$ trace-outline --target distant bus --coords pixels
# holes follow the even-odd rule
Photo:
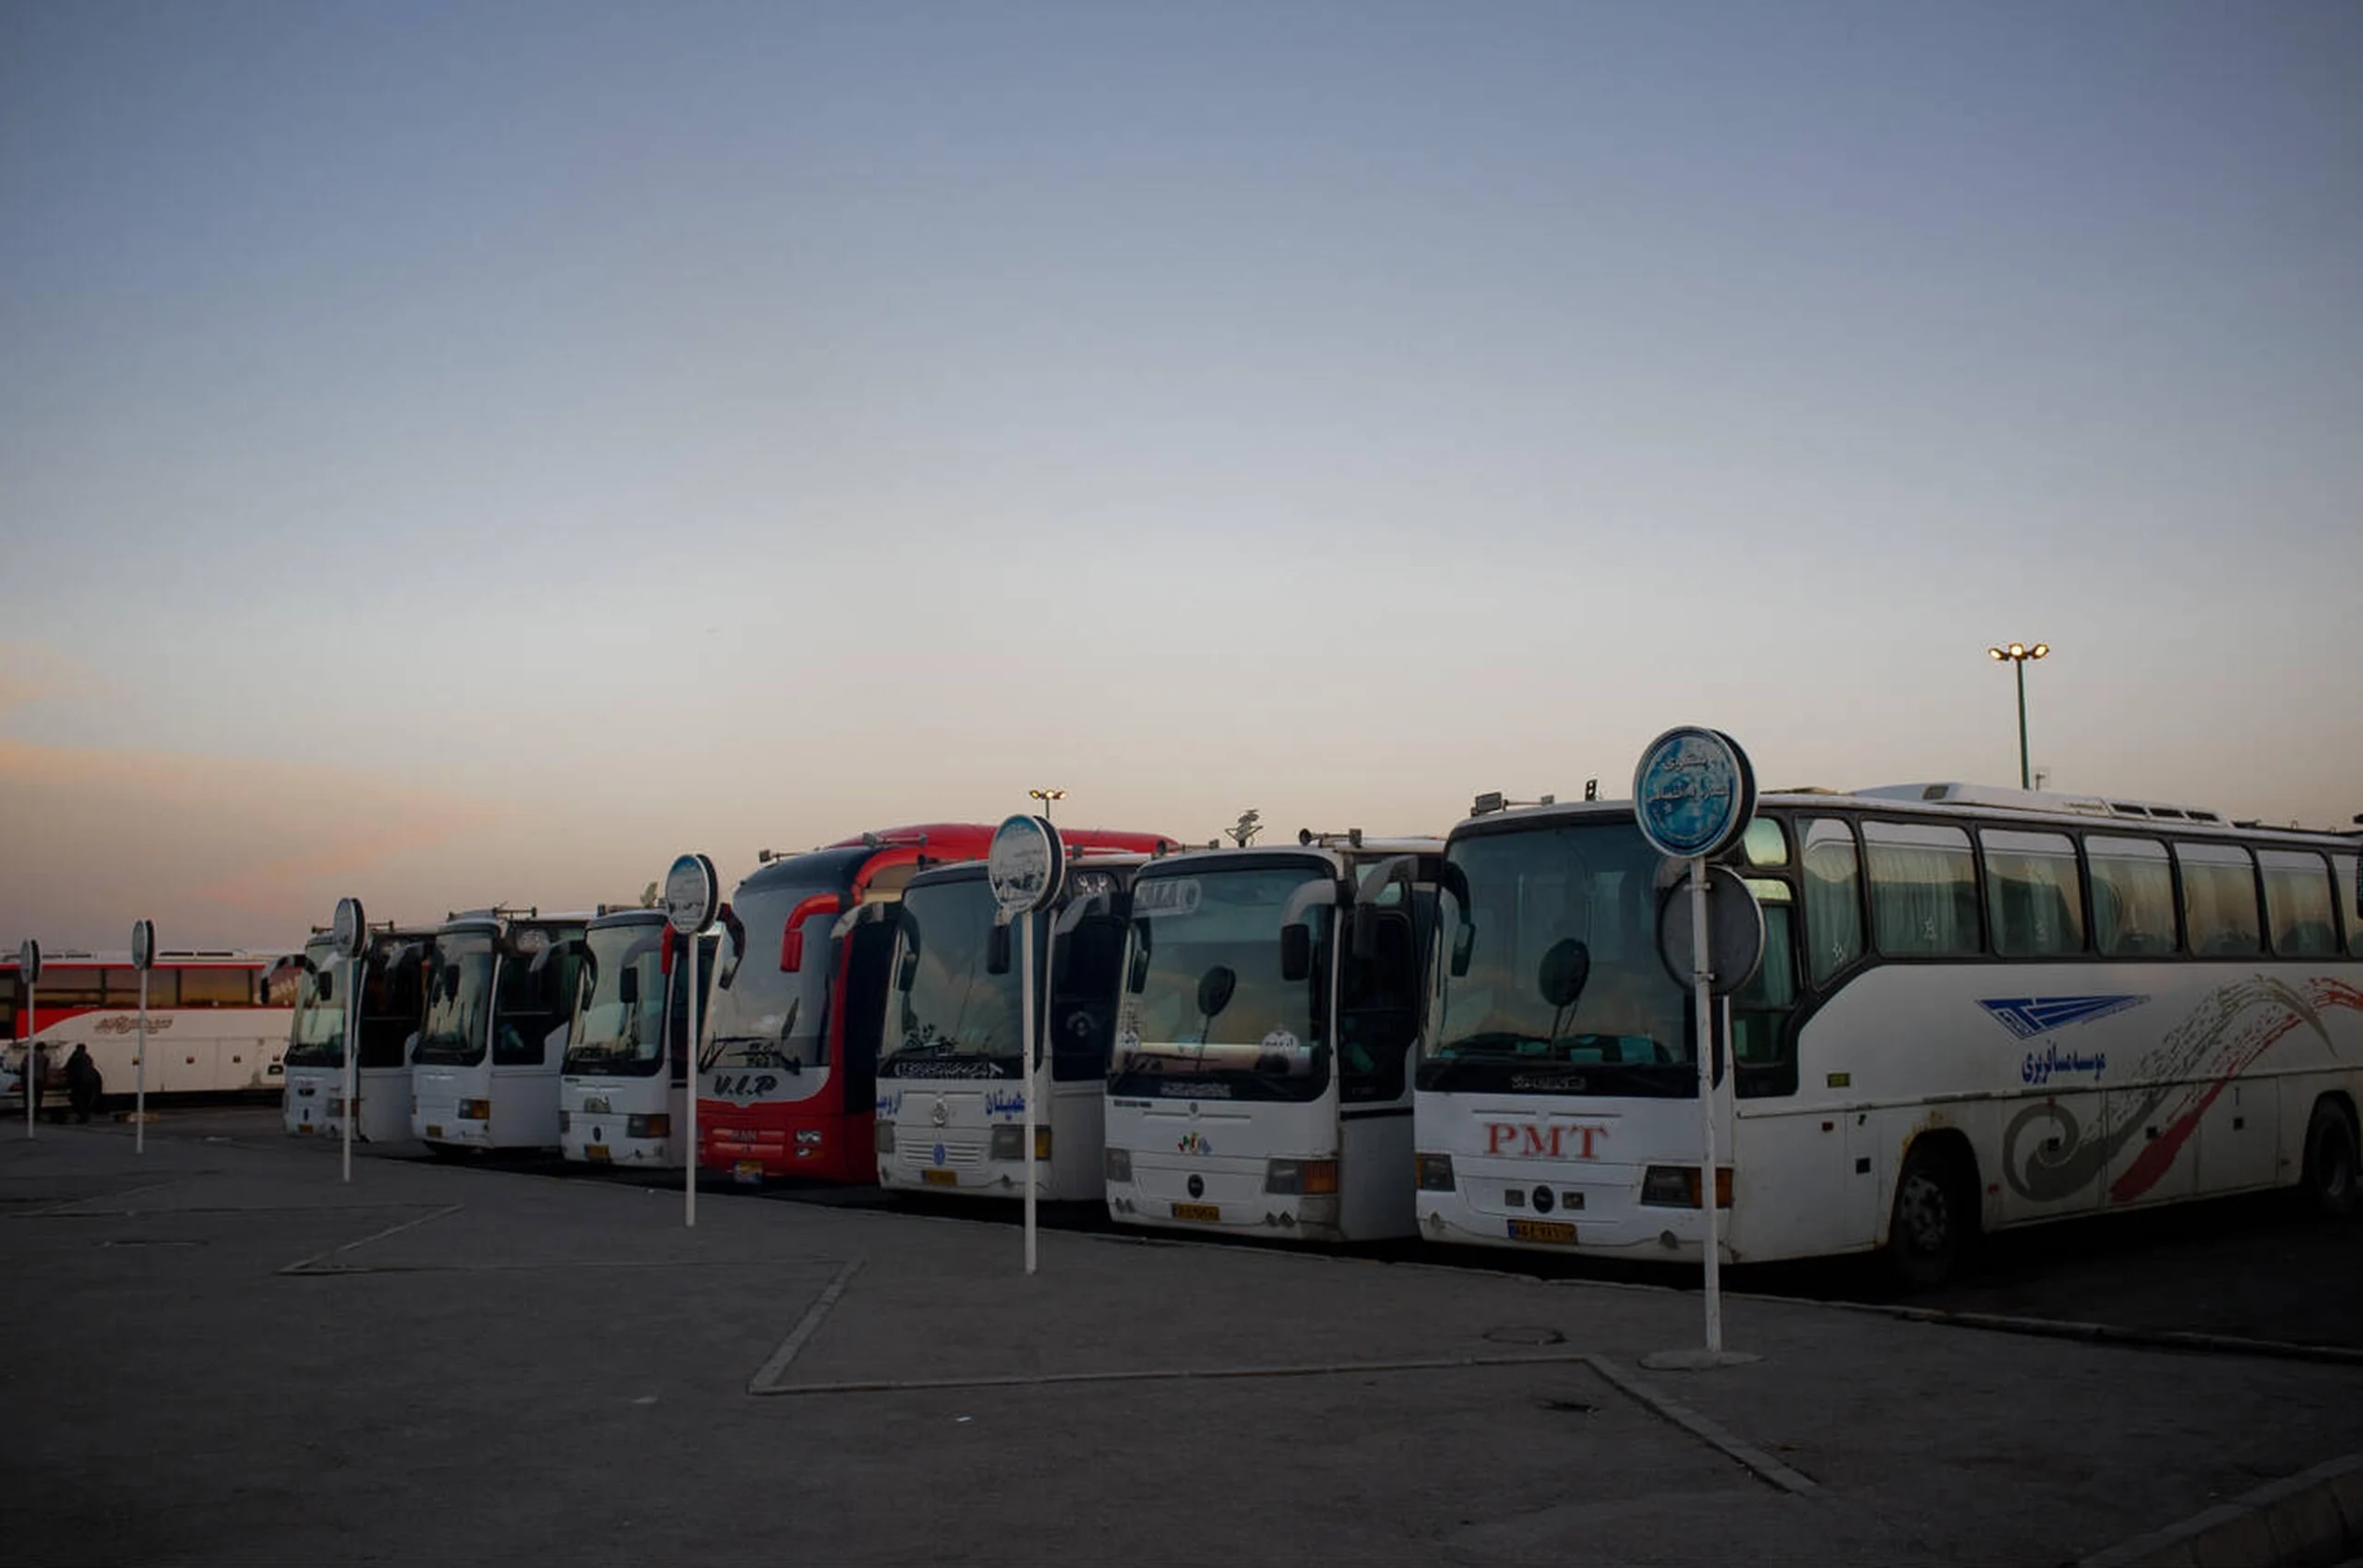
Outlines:
[[[936,823],[870,832],[806,854],[774,859],[745,879],[732,896],[699,1064],[701,1163],[748,1182],[786,1175],[866,1185],[876,1180],[874,1111],[878,1054],[894,934],[891,924],[849,919],[864,904],[900,898],[905,886],[923,867],[986,857],[997,824]],[[1062,839],[1074,846],[1099,845],[1105,834],[1061,829]]]
[[[2327,1209],[2357,1205],[2357,1108],[2363,1100],[2363,889],[2357,882],[2358,834],[2267,830],[2189,808],[1954,784],[1768,795],[1730,862],[1754,892],[1767,922],[1762,969],[1732,1000],[1732,1048],[1719,1063],[1716,1192],[1698,1179],[1697,1031],[1686,986],[1666,971],[1653,934],[1677,870],[1642,840],[1630,802],[1550,806],[1472,817],[1452,831],[1441,885],[1435,982],[1417,1078],[1418,1207],[1422,1234],[1441,1241],[1696,1261],[1705,1245],[1704,1201],[1730,1209],[1721,1255],[1743,1263],[1883,1249],[1907,1281],[1941,1279],[1979,1231],[2223,1193],[2301,1184]]]
[[[411,1131],[438,1155],[559,1146],[559,1083],[587,915],[542,916],[533,909],[488,908],[452,915],[437,932],[425,1017],[411,1065]]]
[[[1146,867],[1134,885],[1120,1022],[1107,1086],[1105,1201],[1119,1223],[1299,1240],[1354,1241],[1413,1232],[1410,1059],[1444,842],[1437,838],[1377,839],[1359,834],[1303,835],[1300,843],[1174,856]]]
[[[264,980],[275,955],[227,950],[160,952],[148,977],[150,1049],[144,1087],[149,1095],[276,1094],[281,1090],[292,994],[270,995]],[[65,1064],[76,1045],[84,1045],[102,1073],[108,1096],[130,1096],[136,1089],[140,977],[127,952],[67,952],[45,953],[32,1018],[45,1067],[42,1105],[65,1104]],[[6,1043],[0,1095],[21,1108],[28,992],[13,955],[0,964],[0,1039]]]
[[[661,908],[601,909],[589,924],[582,944],[581,976],[560,1083],[559,1134],[564,1157],[583,1163],[680,1167],[688,1157],[687,1121],[689,966],[679,959],[685,944],[671,929]],[[717,938],[710,932],[699,940],[698,981],[710,983]]]
[[[1043,914],[1035,950],[1035,1029],[1030,1054],[1023,1045],[1023,940],[1014,926],[1000,917],[982,863],[931,869],[913,879],[898,904],[872,906],[892,916],[896,940],[878,1072],[875,1143],[882,1187],[990,1198],[1023,1199],[1027,1173],[1024,1137],[1029,1098],[1034,1108],[1034,1190],[1043,1201],[1101,1199],[1103,1087],[1116,1020],[1120,967],[1132,880],[1148,856],[1070,848],[1062,894]],[[1100,833],[1102,840],[1131,838],[1143,849],[1172,845],[1165,835]]]
[[[389,925],[372,926],[363,960],[354,1075],[355,1099],[354,1139],[378,1143],[399,1142],[410,1136],[410,1051],[421,1031],[436,929]],[[290,1134],[342,1136],[343,1119],[346,967],[325,929],[316,929],[303,952],[274,972],[294,977],[297,999],[285,1058],[286,1083],[282,1122]]]

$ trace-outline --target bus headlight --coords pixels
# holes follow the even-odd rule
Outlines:
[[[895,1152],[895,1132],[894,1121],[881,1118],[874,1122],[874,1149],[877,1154],[890,1155]]]
[[[1134,1181],[1129,1149],[1110,1146],[1104,1151],[1104,1177],[1110,1183],[1129,1184]]]
[[[1415,1155],[1417,1188],[1422,1191],[1456,1191],[1455,1173],[1451,1155],[1421,1153]]]
[[[489,1121],[490,1100],[483,1098],[469,1099],[462,1099],[457,1102],[456,1115],[459,1119]]]
[[[670,1137],[670,1113],[628,1116],[625,1134],[629,1137],[654,1139]]]
[[[1283,1195],[1335,1194],[1338,1189],[1338,1166],[1335,1159],[1307,1160],[1276,1158],[1268,1161],[1265,1191],[1267,1194]]]

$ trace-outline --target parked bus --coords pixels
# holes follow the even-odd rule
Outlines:
[[[411,1131],[439,1156],[500,1149],[558,1147],[558,1088],[587,915],[540,916],[534,909],[490,908],[451,915],[437,933],[425,1021],[412,1059]]]
[[[264,981],[273,955],[223,950],[159,952],[148,977],[150,1049],[144,1086],[149,1096],[280,1093],[293,987],[273,996]],[[41,1105],[53,1107],[66,1104],[65,1066],[76,1045],[84,1046],[102,1074],[107,1095],[129,1097],[137,1088],[140,977],[127,952],[70,951],[46,954],[33,997],[39,1049],[44,1071]],[[21,1116],[28,994],[14,956],[0,964],[1,1097],[15,1103]]]
[[[1120,1022],[1107,1086],[1105,1196],[1112,1218],[1127,1224],[1311,1240],[1358,1240],[1412,1233],[1410,1056],[1443,840],[1367,838],[1356,833],[1301,836],[1300,844],[1197,853],[1146,867],[1134,885]]]
[[[849,919],[866,903],[899,899],[906,884],[926,866],[985,858],[995,824],[938,823],[868,832],[804,855],[775,858],[744,880],[733,895],[716,969],[712,1011],[699,1059],[701,1162],[748,1183],[786,1175],[867,1185],[876,1179],[873,1115],[879,1041],[894,931],[889,923]],[[1060,830],[1069,845],[1102,847],[1110,834]]]
[[[1763,909],[1762,967],[1730,1001],[1731,1050],[1718,1053],[1717,1205],[1728,1208],[1721,1256],[1735,1263],[1883,1250],[1908,1281],[1941,1279],[1980,1230],[2299,1182],[2333,1209],[2357,1203],[2357,1108],[2363,1095],[2363,925],[2356,834],[2265,830],[2198,808],[1958,784],[1768,795],[1731,860]],[[1695,1027],[1687,987],[1666,971],[1654,932],[1678,869],[1645,844],[1628,801],[1524,808],[1471,818],[1452,832],[1440,896],[1437,968],[1417,1077],[1418,1211],[1422,1234],[1442,1241],[1697,1260],[1704,1245]]]
[[[435,934],[433,928],[401,928],[389,923],[372,927],[363,958],[354,1078],[356,1097],[354,1136],[359,1142],[391,1143],[410,1136],[410,1054],[421,1029]],[[294,1014],[284,1059],[286,1084],[282,1122],[292,1135],[342,1135],[347,970],[325,928],[317,928],[301,954],[288,960],[280,974],[292,974],[296,988]]]
[[[930,870],[911,880],[899,904],[872,906],[892,918],[895,935],[878,1077],[875,1131],[879,1181],[889,1190],[939,1191],[997,1198],[1023,1198],[1026,1187],[1025,1128],[1028,1095],[1035,1110],[1034,1191],[1042,1201],[1098,1200],[1102,1194],[1103,1090],[1113,1034],[1130,883],[1148,856],[1074,849],[1061,896],[1039,916],[1035,952],[1036,1025],[1030,1062],[1022,1049],[1022,933],[999,913],[982,863]],[[1134,835],[1146,848],[1171,844],[1162,835]]]
[[[660,908],[603,909],[589,922],[581,950],[581,978],[561,1074],[559,1124],[561,1150],[569,1161],[680,1168],[687,1155],[688,1004],[690,994],[678,956],[683,945]],[[710,932],[699,940],[701,996],[711,979],[717,937]]]

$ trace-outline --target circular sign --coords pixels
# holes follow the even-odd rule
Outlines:
[[[1754,977],[1761,964],[1767,932],[1761,907],[1740,876],[1727,866],[1708,867],[1709,994],[1723,996],[1734,993]],[[1665,893],[1659,913],[1659,952],[1669,975],[1685,988],[1695,985],[1691,881],[1686,876]]]
[[[1059,896],[1063,878],[1065,856],[1063,845],[1046,818],[1014,814],[1001,824],[991,842],[988,858],[988,878],[997,906],[1012,915],[1041,909]]]
[[[142,919],[135,922],[131,935],[131,949],[132,962],[136,970],[144,972],[151,970],[155,954],[155,928],[152,920]]]
[[[679,856],[671,867],[665,884],[664,905],[667,922],[674,931],[685,937],[694,937],[714,923],[719,910],[719,883],[712,859],[702,854],[692,853]]]
[[[21,979],[29,986],[37,985],[41,977],[42,968],[42,952],[37,940],[27,938],[21,942],[18,953],[18,962]]]
[[[362,904],[357,898],[341,899],[336,909],[331,928],[331,940],[339,956],[349,959],[361,957],[366,939],[366,924]]]
[[[1647,747],[1635,772],[1634,793],[1637,820],[1645,838],[1664,855],[1679,858],[1713,856],[1738,839],[1754,815],[1756,790],[1752,767],[1738,743],[1720,731],[1683,725],[1666,732]]]

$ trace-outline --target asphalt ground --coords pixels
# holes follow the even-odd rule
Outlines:
[[[890,1207],[875,1193],[702,1191],[697,1229],[682,1227],[679,1188],[362,1154],[350,1187],[337,1182],[335,1147],[283,1138],[270,1111],[170,1111],[136,1156],[127,1127],[0,1129],[0,1331],[23,1339],[0,1363],[0,1537],[13,1562],[517,1561],[1134,1562],[2065,1563],[2363,1446],[2363,1364],[1997,1332],[1841,1304],[1859,1276],[1845,1270],[1735,1271],[1725,1342],[1761,1359],[1698,1373],[1641,1371],[1644,1354],[1698,1343],[1700,1299],[1680,1281],[1147,1239],[1077,1226],[1043,1236],[1039,1274],[1026,1276],[1014,1227]],[[1984,1272],[1942,1299],[1951,1309],[2231,1332],[2297,1344],[2354,1345],[2354,1230],[2304,1224],[2279,1205],[2208,1205],[2060,1240],[1997,1241]],[[1758,1291],[1805,1278],[1824,1299]]]

